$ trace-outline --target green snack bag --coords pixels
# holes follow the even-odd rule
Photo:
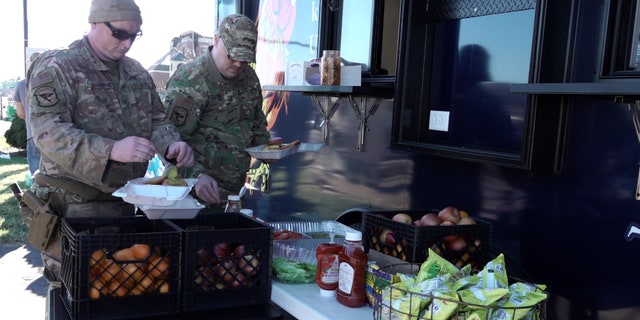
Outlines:
[[[436,253],[430,248],[428,250],[428,257],[421,265],[418,274],[416,278],[416,282],[421,282],[427,279],[435,278],[441,275],[448,274],[456,274],[459,270],[455,265],[440,256]]]
[[[501,252],[497,257],[487,263],[483,269],[480,273],[480,276],[482,280],[482,286],[487,289],[504,288],[508,288],[509,284],[504,261],[504,256]]]
[[[467,289],[458,291],[459,296],[461,301],[471,304],[486,306],[491,306],[509,293],[509,290],[505,288],[489,289],[478,287],[472,287]]]
[[[539,290],[535,285],[518,282],[511,285],[508,296],[497,303],[497,305],[505,309],[497,309],[493,315],[495,318],[509,320],[517,320],[532,319],[534,311],[533,306],[547,298],[547,294]]]
[[[404,320],[412,320],[417,319],[421,309],[427,304],[429,299],[418,294],[408,294],[400,298],[391,301],[391,309],[395,311],[393,312],[397,319]]]
[[[447,290],[437,290],[433,292],[433,299],[431,303],[428,307],[424,309],[421,315],[421,319],[441,320],[445,320],[450,318],[454,313],[457,309],[459,304],[457,302],[459,301],[458,296],[455,291]]]

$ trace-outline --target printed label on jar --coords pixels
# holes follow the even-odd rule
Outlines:
[[[321,275],[321,282],[327,284],[334,284],[338,282],[339,277],[339,273],[338,254],[327,254],[321,259],[320,263],[322,272]]]
[[[341,262],[339,268],[339,290],[346,293],[351,293],[352,288],[354,279],[355,271],[353,267],[349,264],[345,262]]]

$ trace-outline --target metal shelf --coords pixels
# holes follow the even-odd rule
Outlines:
[[[310,95],[317,110],[323,118],[323,143],[329,146],[329,133],[330,121],[333,115],[339,106],[343,97],[347,97],[359,123],[359,136],[357,148],[360,152],[365,152],[365,142],[368,118],[375,113],[381,99],[388,99],[393,98],[393,90],[391,87],[361,86],[317,86],[319,85],[279,86],[266,85],[261,88],[266,91],[277,91],[300,92],[304,95]]]
[[[515,84],[511,84],[511,93],[517,93],[547,95],[559,94],[560,95],[586,95],[609,96],[636,99],[640,98],[640,83],[636,82],[599,82],[597,83],[537,83]]]

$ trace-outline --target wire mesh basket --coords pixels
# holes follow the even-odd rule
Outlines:
[[[421,293],[412,291],[387,283],[384,288],[375,288],[376,292],[387,290],[376,303],[373,315],[374,320],[411,320],[434,319],[476,320],[511,319],[522,319],[543,320],[547,319],[546,308],[546,302],[549,296],[547,292],[534,284],[526,283],[517,278],[509,277],[509,284],[520,282],[532,287],[537,292],[543,294],[548,297],[534,304],[528,303],[515,306],[484,305],[466,302],[450,297],[441,296],[435,291],[428,293]],[[398,269],[399,265],[389,265],[380,269],[384,271],[391,272]],[[403,297],[404,302],[400,303],[392,298]],[[415,265],[410,266],[415,269]]]

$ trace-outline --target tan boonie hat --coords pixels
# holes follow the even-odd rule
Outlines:
[[[142,19],[140,10],[133,0],[92,0],[88,22],[91,23],[105,22],[122,21],[136,21],[142,24]]]
[[[229,58],[235,61],[250,62],[255,62],[255,51],[257,40],[257,29],[253,21],[245,15],[239,14],[233,14],[224,18],[220,24],[218,34],[223,39]]]

